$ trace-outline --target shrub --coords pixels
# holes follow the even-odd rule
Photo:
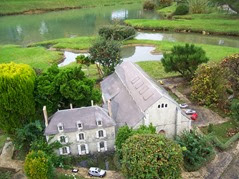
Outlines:
[[[209,3],[209,0],[188,0],[188,4],[190,13],[197,14],[205,13],[207,11]]]
[[[184,4],[179,4],[181,5],[178,5],[174,13],[172,14],[177,15],[184,15],[188,14],[189,10],[189,7],[188,6]]]
[[[176,139],[177,143],[182,147],[184,147],[187,149],[183,151],[184,165],[184,167],[189,171],[193,171],[197,170],[204,165],[207,161],[211,159],[211,158],[214,154],[215,153],[212,145],[210,144],[209,139],[207,136],[202,135],[198,133],[194,130],[190,131],[184,131],[180,137],[179,135]]]
[[[140,135],[136,135],[129,137],[123,145],[122,152],[123,152],[122,169],[123,174],[128,178],[180,178],[181,174],[181,166],[183,162],[182,150],[180,146],[175,143],[171,140],[167,139],[162,135],[154,134],[144,134]]]
[[[155,0],[156,5],[160,7],[161,8],[169,6],[172,4],[172,0]]]
[[[226,98],[226,90],[225,86],[227,85],[227,82],[224,77],[224,72],[222,68],[217,64],[212,63],[210,64],[204,64],[199,67],[193,80],[192,81],[192,91],[191,95],[192,99],[199,103],[201,105],[213,106],[217,106],[222,108],[225,106]]]
[[[187,44],[185,44],[185,46],[178,45],[173,47],[171,51],[171,53],[165,53],[163,59],[162,58],[162,63],[166,72],[178,72],[184,77],[190,79],[193,77],[195,72],[197,68],[201,63],[205,63],[209,60],[206,56],[205,52],[201,47],[197,47],[192,44],[191,45]]]
[[[27,176],[31,179],[52,179],[54,175],[54,171],[51,160],[50,159],[43,151],[31,151],[26,157],[26,159],[24,165],[24,169]]]
[[[222,67],[225,68],[226,68],[226,73],[227,71],[226,78],[228,79],[233,90],[234,95],[235,97],[239,97],[239,54],[234,54],[224,59],[221,63]]]
[[[105,26],[101,28],[100,27],[99,34],[100,36],[108,40],[119,40],[132,39],[136,33],[136,31],[133,27],[120,25],[108,25],[110,26]]]
[[[89,50],[90,56],[94,61],[99,63],[103,68],[104,74],[106,76],[114,72],[114,69],[116,65],[120,63],[120,45],[117,41],[109,40],[108,40],[101,38],[102,39],[98,39]]]
[[[156,6],[156,4],[151,0],[146,0],[143,5],[143,9],[148,10],[154,10]]]
[[[231,110],[233,118],[238,122],[239,122],[239,100],[238,99],[234,99],[232,102],[231,106]]]
[[[208,133],[212,133],[213,131],[213,124],[211,122],[208,127]]]

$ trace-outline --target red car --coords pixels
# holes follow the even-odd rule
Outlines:
[[[198,116],[198,114],[197,113],[193,113],[191,116],[191,120],[195,120],[193,121],[197,120]]]

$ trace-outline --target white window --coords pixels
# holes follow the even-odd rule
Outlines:
[[[106,141],[102,141],[97,143],[98,151],[98,152],[102,152],[107,151],[107,142]]]
[[[102,120],[97,120],[97,124],[98,126],[102,126]]]
[[[68,143],[68,137],[67,137],[63,135],[59,137],[58,140],[59,142],[63,144]]]
[[[99,137],[104,137],[104,133],[103,130],[98,131],[99,135],[98,133]]]
[[[78,149],[79,155],[84,155],[89,153],[88,146],[87,144],[80,144],[82,145],[78,145]]]
[[[102,138],[106,137],[106,131],[102,129],[103,130],[96,131],[96,138]]]
[[[85,140],[85,133],[81,132],[82,133],[79,133],[76,135],[77,141],[81,141]]]
[[[64,128],[63,129],[63,125],[64,124],[60,123],[57,125],[58,129],[59,132],[63,132]]]
[[[77,128],[79,129],[83,129],[83,125],[79,120],[77,123]]]
[[[68,146],[64,146],[66,147],[63,147],[59,149],[60,155],[66,155],[70,154],[70,148]]]

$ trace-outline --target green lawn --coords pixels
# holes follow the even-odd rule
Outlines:
[[[7,136],[3,134],[0,134],[0,151],[2,149],[4,145],[7,138]]]
[[[44,10],[42,11],[58,9],[63,9],[67,7],[74,8],[79,8],[83,7],[84,8],[98,6],[107,6],[118,5],[127,4],[140,3],[143,1],[141,0],[1,0],[0,5],[0,14],[3,15],[9,14],[20,13],[25,11]]]
[[[7,63],[11,62],[28,64],[33,67],[38,68],[44,69],[48,67],[53,63],[56,63],[62,59],[62,53],[60,52],[46,50],[45,48],[41,47],[37,47],[25,48],[15,45],[7,45],[3,46],[0,46],[0,62],[3,63]]]
[[[216,13],[213,13],[209,14],[201,14],[193,15],[179,16],[175,17],[178,19],[171,20],[163,19],[164,20],[146,19],[133,19],[125,20],[125,23],[132,26],[136,28],[142,29],[153,30],[151,29],[159,30],[180,31],[185,30],[189,30],[193,32],[200,32],[205,31],[214,34],[235,35],[239,35],[239,16],[233,15],[227,15]]]
[[[163,15],[167,16],[171,14],[176,10],[177,4],[175,1],[172,5],[161,9],[157,10],[157,12]]]
[[[226,122],[225,122],[221,124],[213,125],[213,134],[223,143],[227,142],[231,137],[227,136],[227,133],[228,129],[232,129],[233,127],[233,129],[237,127],[237,123],[233,120],[231,120]],[[201,130],[204,134],[208,134],[208,126],[206,127],[201,128]]]
[[[67,49],[80,50],[84,50],[89,49],[91,45],[96,38],[96,37],[92,36],[94,37],[82,37],[68,38],[64,38],[52,40],[45,41],[36,43],[29,45],[29,47],[39,46],[50,47],[58,49]]]

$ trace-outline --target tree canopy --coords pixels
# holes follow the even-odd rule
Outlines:
[[[36,89],[35,91],[36,101],[40,109],[45,105],[47,106],[49,112],[52,113],[58,109],[62,109],[69,108],[70,102],[76,107],[88,106],[93,99],[97,104],[101,99],[101,95],[99,90],[95,87],[95,83],[92,79],[87,78],[82,70],[79,66],[72,68],[59,69],[55,64],[54,66],[50,67],[47,71],[38,76],[36,82]]]
[[[16,128],[21,127],[25,124],[29,122],[34,118],[35,110],[35,104],[33,95],[35,78],[36,76],[34,71],[29,65],[21,64],[10,63],[6,64],[0,64],[0,97],[1,101],[0,106],[0,129],[5,132],[10,134],[14,134]]]

